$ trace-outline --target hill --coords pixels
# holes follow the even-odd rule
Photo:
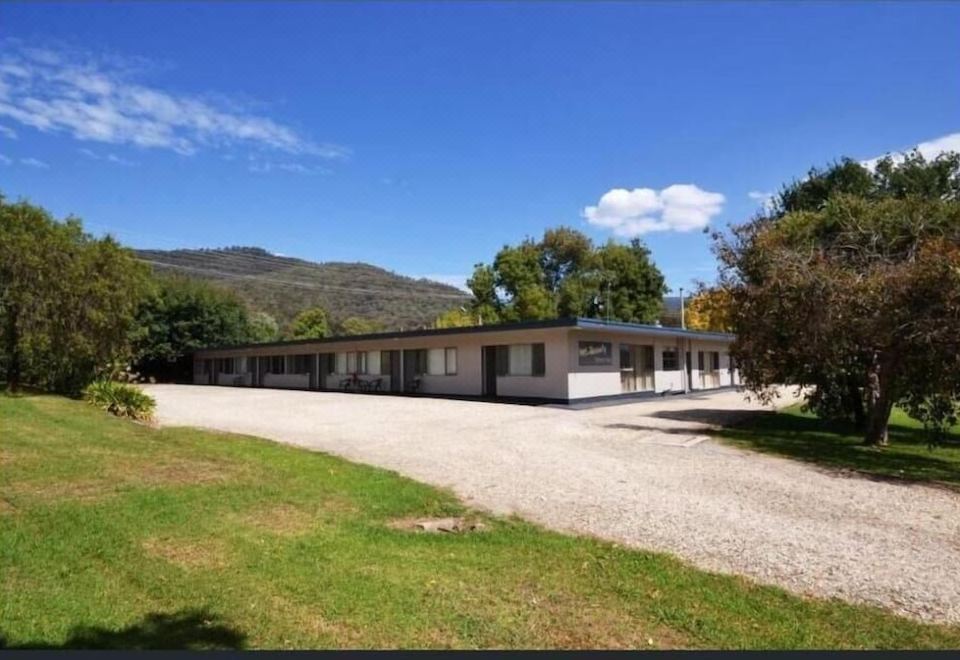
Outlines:
[[[406,277],[366,263],[314,262],[276,255],[258,247],[230,247],[213,249],[136,250],[137,256],[160,272],[170,271],[210,281],[234,291],[244,299],[252,310],[270,313],[283,326],[304,309],[321,305],[336,322],[352,316],[379,321],[387,329],[409,328],[430,325],[439,313],[464,304],[469,300],[469,295],[452,286],[429,280]]]

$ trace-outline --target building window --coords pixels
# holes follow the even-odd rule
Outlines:
[[[662,371],[676,371],[680,369],[679,362],[679,356],[677,348],[664,348],[662,352]]]
[[[545,348],[543,343],[535,344],[516,344],[507,346],[504,353],[506,365],[501,375],[518,376],[544,376],[545,370]]]
[[[515,344],[508,347],[508,375],[515,376],[532,376],[532,344]]]
[[[455,375],[457,372],[457,349],[453,347],[445,348],[433,348],[425,350],[426,358],[426,375]]]
[[[445,351],[441,348],[432,348],[427,350],[427,375],[441,375],[445,374]]]
[[[269,369],[269,373],[274,374],[285,374],[285,360],[284,356],[272,356],[270,359]]]
[[[345,373],[351,374],[358,373],[357,364],[357,353],[352,351],[346,353],[346,369]]]
[[[720,370],[720,353],[715,351],[711,353],[711,370],[715,372]]]
[[[293,357],[292,373],[299,374],[306,374],[311,372],[311,362],[314,356],[310,355],[297,355]]]
[[[584,341],[580,341],[578,345],[578,357],[580,366],[591,366],[612,365],[613,360],[612,355],[612,343],[608,342]]]
[[[233,374],[235,371],[235,362],[234,358],[224,358],[219,360],[219,372],[223,374]]]
[[[366,373],[372,375],[382,375],[381,362],[381,351],[370,351],[366,353],[366,366],[367,368]]]
[[[336,355],[336,373],[341,374],[347,374],[348,372],[347,363],[348,365],[347,357],[347,353],[342,352],[338,352]]]

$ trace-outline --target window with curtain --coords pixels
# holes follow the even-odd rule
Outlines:
[[[338,352],[336,355],[336,373],[341,374],[348,374],[347,353],[342,352]]]
[[[445,373],[448,375],[457,375],[457,347],[449,347],[445,349]]]
[[[514,344],[509,346],[508,353],[508,374],[512,376],[531,376],[533,373],[533,348],[532,344]]]
[[[356,373],[361,374],[368,374],[368,353],[364,351],[357,353],[357,362]]]
[[[367,353],[367,369],[366,373],[373,375],[381,375],[381,351],[371,351]]]
[[[443,348],[432,348],[427,350],[427,375],[445,375],[445,352]]]
[[[346,353],[346,373],[352,374],[357,372],[357,353],[352,351]]]

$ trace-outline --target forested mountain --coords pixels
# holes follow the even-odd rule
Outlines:
[[[136,250],[138,257],[149,263],[159,272],[173,272],[210,281],[235,291],[244,299],[252,310],[265,312],[275,317],[282,326],[286,326],[299,311],[321,305],[332,319],[339,321],[349,317],[359,317],[381,323],[385,330],[430,326],[440,313],[468,303],[469,295],[452,286],[429,280],[406,277],[366,263],[315,262],[275,255],[258,247],[230,247],[213,249]]]

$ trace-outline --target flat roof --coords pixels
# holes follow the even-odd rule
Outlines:
[[[322,338],[290,340],[275,342],[236,344],[197,349],[194,353],[252,348],[288,347],[289,346],[389,339],[412,337],[422,337],[522,330],[532,330],[554,328],[573,328],[589,330],[609,330],[648,335],[725,340],[732,340],[735,336],[729,333],[697,331],[678,328],[576,317],[554,319],[474,326],[432,329],[422,329],[352,335],[344,335]]]

